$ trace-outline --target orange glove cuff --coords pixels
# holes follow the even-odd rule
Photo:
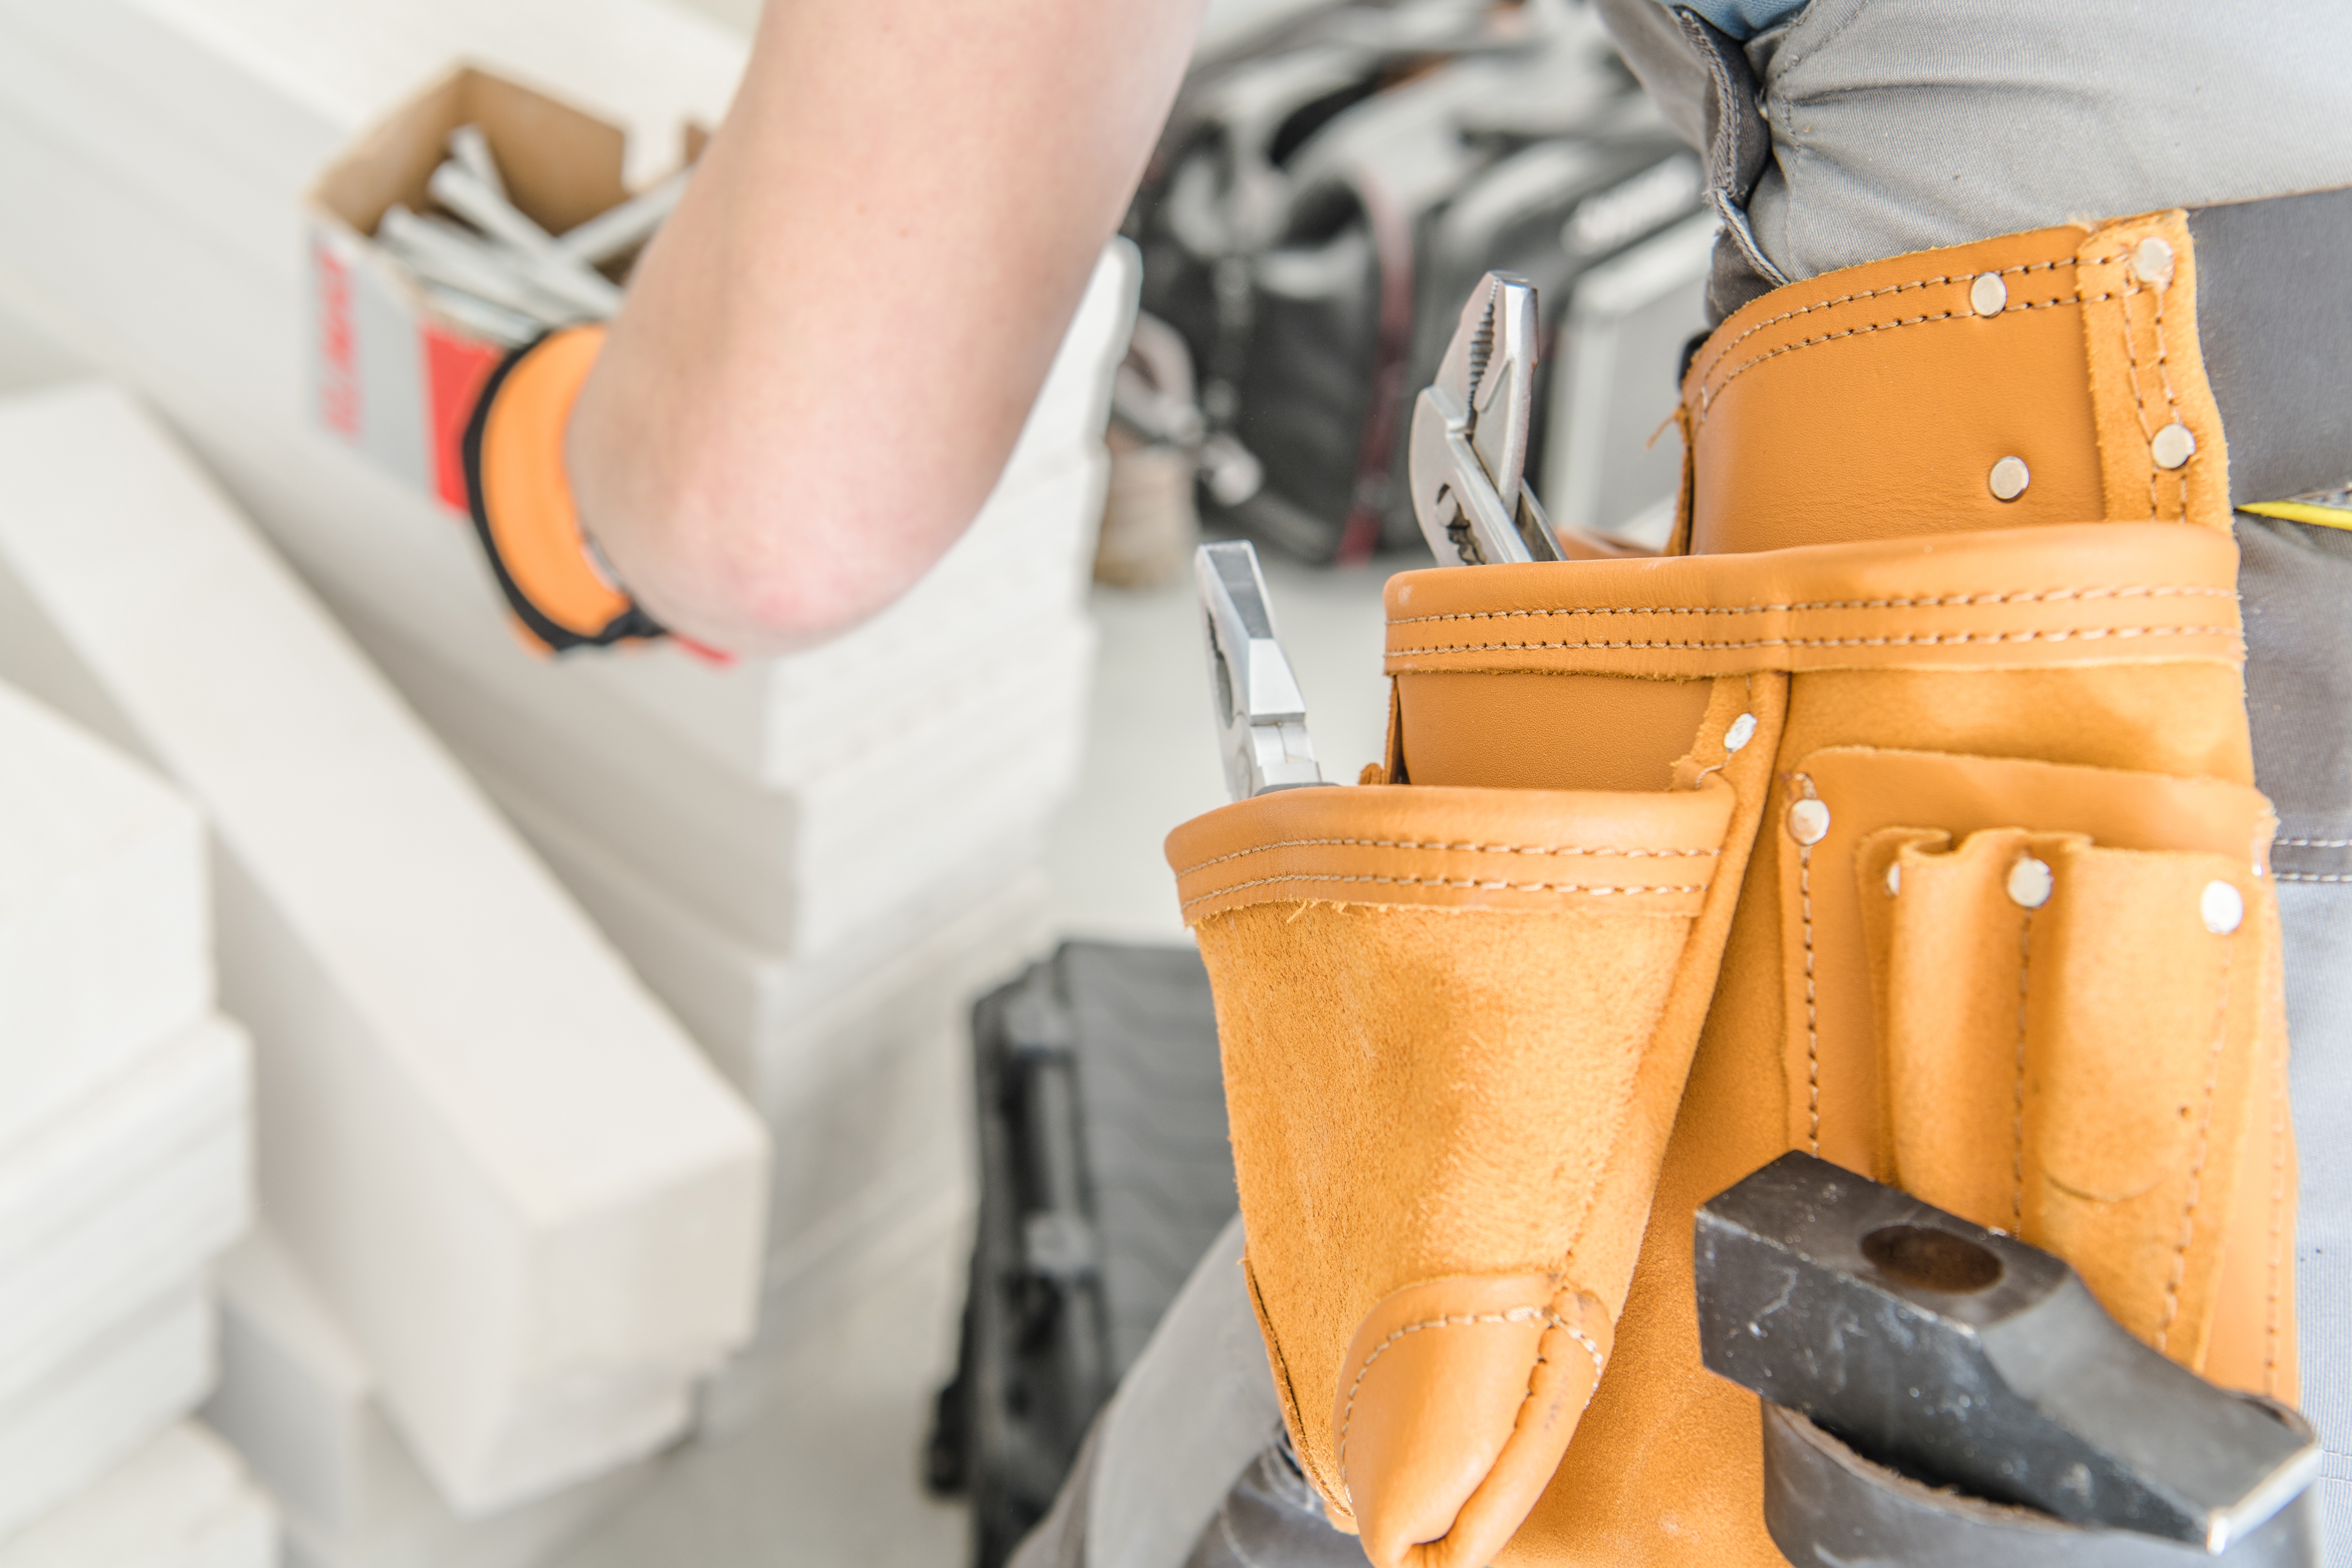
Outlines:
[[[471,516],[500,587],[525,633],[552,651],[664,636],[664,631],[599,564],[582,529],[563,462],[563,437],[570,414],[604,339],[603,325],[586,325],[558,330],[514,352],[488,378],[467,425],[463,451]]]

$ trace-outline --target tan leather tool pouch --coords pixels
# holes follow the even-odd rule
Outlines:
[[[1656,707],[1655,732],[1617,735],[1653,755],[1641,789],[1492,788],[1401,784],[1275,793],[1200,817],[1171,835],[1168,852],[1215,991],[1252,1289],[1295,1444],[1336,1522],[1361,1532],[1372,1561],[1480,1568],[1506,1545],[1552,1475],[1607,1362],[1647,1221],[1652,1194],[1769,784],[1780,687],[1696,676]]]
[[[1706,1374],[1694,1354],[1691,1207],[1790,1148],[1807,1149],[2043,1243],[2069,1258],[2127,1326],[2214,1378],[2293,1397],[2292,1172],[2267,807],[2250,784],[2231,541],[2176,523],[2105,523],[1805,546],[1748,554],[1422,571],[1391,581],[1387,665],[1396,693],[1384,785],[1261,796],[1180,828],[1169,848],[1216,994],[1252,1286],[1295,1442],[1335,1520],[1359,1530],[1376,1565],[1764,1561],[1754,1397]]]

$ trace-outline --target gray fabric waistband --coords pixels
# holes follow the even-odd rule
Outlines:
[[[2343,390],[2352,343],[2352,120],[2332,102],[2324,133],[2253,136],[2220,103],[2199,100],[2173,78],[2130,79],[2105,68],[2062,83],[2047,60],[1987,42],[2006,35],[2021,44],[2054,26],[2099,37],[2101,7],[2050,7],[2020,0],[1948,0],[1905,8],[1900,26],[1859,0],[1814,0],[1797,18],[1743,45],[1685,5],[1669,10],[1655,0],[1595,0],[1620,47],[1680,131],[1706,153],[1712,200],[1723,220],[1707,294],[1714,321],[1786,281],[1916,248],[1960,243],[2083,217],[2116,217],[2186,205],[2198,258],[2200,342],[2229,444],[2232,503],[2284,500],[2352,484],[2352,399]],[[2250,17],[2271,25],[2280,45],[2319,49],[2302,67],[2315,80],[2331,36],[2352,50],[2352,5],[2328,7],[2326,23],[2280,26],[2281,5],[2230,11],[2161,4],[2136,6],[2128,57],[2148,31],[2169,28],[2183,48],[2217,31],[2232,59],[2245,53]],[[2103,142],[2074,146],[2064,139],[2093,108],[2144,120],[2157,99],[2170,100],[2169,174]],[[1983,175],[1982,153],[1934,149],[1983,130],[1993,105],[2023,123],[2003,143],[2070,148],[2063,158],[2021,161],[1994,190],[1969,192],[1965,175]],[[1975,53],[1962,63],[1923,61],[1919,38],[1968,38]],[[1897,151],[1872,155],[1859,149],[1881,142]],[[2221,96],[2239,105],[2244,84]]]
[[[2220,409],[2229,452],[2231,500],[2237,505],[2336,489],[2352,476],[2352,187],[2191,209],[2189,221],[2198,268],[2197,306],[2200,351]]]

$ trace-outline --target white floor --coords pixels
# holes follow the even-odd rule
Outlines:
[[[970,1241],[964,1226],[952,1226],[908,1238],[894,1256],[868,1257],[799,1323],[758,1352],[761,1380],[785,1394],[769,1413],[746,1426],[691,1440],[669,1454],[647,1482],[556,1563],[562,1568],[961,1568],[969,1559],[964,1510],[927,1497],[918,1479],[932,1399],[950,1368]]]

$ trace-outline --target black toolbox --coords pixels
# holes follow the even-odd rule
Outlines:
[[[982,1192],[957,1376],[940,1394],[926,1467],[932,1489],[970,1497],[975,1568],[997,1568],[1051,1505],[1093,1419],[1205,1249],[1237,1208],[1211,994],[1204,970],[1192,948],[1071,942],[974,1006],[973,1029]]]

